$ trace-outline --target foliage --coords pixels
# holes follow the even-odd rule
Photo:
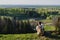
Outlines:
[[[60,16],[56,16],[53,20],[53,24],[55,25],[56,29],[57,32],[58,30],[60,34]]]
[[[16,20],[14,16],[12,19],[4,17],[3,16],[3,20],[0,16],[0,33],[31,33],[35,32],[32,28],[32,27],[28,19],[27,22],[22,20],[23,21]]]
[[[59,9],[55,8],[54,9],[52,8],[49,9],[49,8],[46,8],[46,9],[45,8],[0,8],[0,14],[1,16],[17,16],[19,19],[24,19],[24,18],[40,18],[40,19],[46,19],[48,16],[50,18],[52,17],[50,15],[60,15],[59,13]],[[57,10],[56,10],[57,9]],[[58,10],[58,11],[57,10]],[[50,16],[50,17],[49,16]]]

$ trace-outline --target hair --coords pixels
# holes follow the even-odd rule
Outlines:
[[[42,22],[39,22],[40,26]]]

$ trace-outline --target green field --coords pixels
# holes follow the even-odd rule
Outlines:
[[[36,33],[29,33],[31,34],[27,33],[29,34],[0,34],[0,40],[58,40],[60,39],[55,38],[53,39],[54,38],[44,37],[45,36],[40,37],[40,39],[37,37]]]

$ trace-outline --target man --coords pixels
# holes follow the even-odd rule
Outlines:
[[[41,23],[40,27],[41,26],[42,33],[44,34],[44,26],[42,22]]]
[[[43,31],[44,28],[42,22],[38,22],[37,26],[36,27],[37,34],[38,36],[43,35],[44,29]]]

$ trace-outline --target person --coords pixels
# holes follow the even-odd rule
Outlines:
[[[39,26],[41,26],[41,30],[44,35],[44,25],[41,21],[41,25]]]
[[[43,23],[42,22],[38,22],[38,23],[36,27],[37,34],[38,36],[43,35],[43,30],[44,32],[43,28],[44,30]]]

